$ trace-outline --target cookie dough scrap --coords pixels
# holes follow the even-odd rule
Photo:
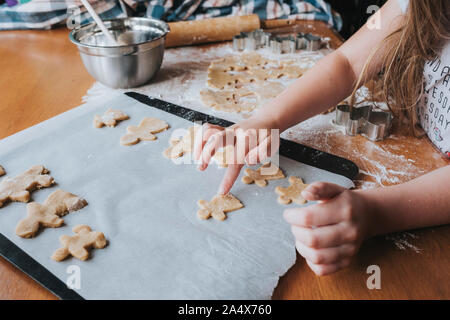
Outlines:
[[[305,204],[307,201],[301,196],[301,192],[308,187],[308,184],[304,184],[303,180],[299,177],[291,176],[289,179],[290,187],[285,187],[277,186],[275,191],[279,196],[277,201],[281,204],[289,204],[293,202],[300,205]]]
[[[296,79],[300,77],[304,74],[306,70],[305,69],[295,65],[284,65],[281,69],[280,71],[281,75],[291,79]]]
[[[157,139],[154,133],[158,133],[165,130],[170,127],[165,121],[155,118],[145,117],[138,126],[129,126],[127,129],[127,134],[123,136],[120,140],[120,144],[125,146],[129,146],[134,145],[142,141],[149,141]]]
[[[229,71],[243,71],[247,69],[247,66],[243,65],[239,60],[239,56],[235,55],[231,55],[233,56],[228,56],[218,60],[212,61],[209,67],[210,70],[216,69],[214,70]]]
[[[279,68],[267,68],[269,69],[263,68],[253,68],[248,71],[249,75],[250,74],[254,81],[261,82],[265,81],[269,79],[277,79],[282,77],[283,75],[283,70],[280,66]]]
[[[71,212],[80,210],[87,205],[87,201],[68,192],[59,189],[49,195],[43,204],[32,202],[27,205],[27,216],[17,224],[16,231],[15,231],[17,235],[23,238],[29,238],[34,237],[41,227],[50,228],[57,228],[63,226],[64,220],[60,218]]]
[[[257,78],[248,73],[244,72],[230,72],[225,70],[215,69],[208,69],[208,78],[207,82],[208,86],[214,88],[222,90],[228,88],[240,88],[244,84],[248,83],[255,82]]]
[[[51,258],[58,262],[62,261],[71,256],[83,261],[87,260],[89,257],[89,250],[93,248],[98,249],[102,249],[106,247],[107,243],[106,239],[103,233],[96,231],[92,231],[90,227],[86,225],[77,225],[72,229],[75,234],[74,236],[62,235],[59,240],[62,245],[62,247],[54,252]]]
[[[226,213],[234,211],[242,208],[243,204],[236,198],[231,194],[227,194],[225,195],[216,195],[210,202],[203,200],[198,200],[198,205],[201,209],[197,213],[198,218],[202,220],[206,220],[212,217],[217,220],[223,221],[227,218]]]
[[[255,183],[258,187],[263,187],[267,186],[267,180],[277,180],[284,179],[285,176],[280,168],[269,162],[261,166],[256,170],[251,169],[249,168],[245,170],[245,174],[241,180],[246,184],[250,184]]]
[[[23,202],[27,203],[30,199],[30,192],[37,189],[49,187],[54,184],[54,180],[48,173],[47,169],[40,165],[35,165],[23,173],[13,178],[7,177],[0,182],[0,209],[7,201]]]
[[[213,91],[209,89],[205,89],[200,92],[200,96],[203,103],[207,106],[219,111],[240,113],[241,112],[249,112],[253,110],[257,107],[257,102],[255,98],[254,101],[249,99],[252,95],[255,96],[252,92],[244,90],[235,90]]]
[[[0,177],[6,174],[6,173],[3,167],[0,165]]]
[[[120,110],[110,109],[109,109],[101,116],[99,115],[95,115],[93,124],[95,128],[101,128],[105,126],[111,127],[115,127],[117,125],[118,121],[121,121],[129,119],[129,116]]]
[[[188,129],[186,134],[180,139],[171,139],[170,142],[171,146],[165,150],[163,154],[166,158],[173,159],[181,157],[184,155],[193,151],[195,137],[200,127],[198,126],[192,126],[188,128]]]
[[[274,62],[275,61],[271,60],[265,58],[261,55],[255,52],[251,52],[249,53],[245,53],[240,56],[240,61],[245,65],[249,67],[249,68],[259,66],[263,66]]]
[[[259,54],[255,52],[251,52],[249,53],[245,53],[241,55],[234,55],[228,56],[218,60],[214,61],[210,64],[210,69],[215,69],[225,71],[244,71],[250,68],[258,66],[262,66],[267,64],[271,62],[271,60],[266,59]]]

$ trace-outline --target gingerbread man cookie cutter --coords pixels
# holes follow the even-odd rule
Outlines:
[[[355,108],[352,108],[348,105],[340,105],[336,107],[336,117],[333,123],[337,125],[345,128],[345,133],[350,136],[355,136],[359,134],[372,141],[380,141],[385,139],[390,135],[390,131],[392,124],[393,117],[392,113],[385,111],[377,111],[373,110],[373,106],[368,105]]]

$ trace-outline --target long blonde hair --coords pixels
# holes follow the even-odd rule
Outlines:
[[[437,58],[441,52],[446,41],[450,39],[450,0],[410,0],[408,10],[404,18],[403,26],[385,38],[384,42],[374,51],[368,60],[360,77],[351,98],[351,104],[354,104],[356,90],[368,80],[371,63],[376,54],[383,52],[382,63],[382,71],[378,74],[378,79],[381,89],[381,96],[395,115],[401,118],[406,115],[409,120],[411,133],[417,135],[416,126],[417,122],[416,107],[423,93],[423,75],[425,63]]]

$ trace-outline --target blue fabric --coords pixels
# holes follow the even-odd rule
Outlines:
[[[124,0],[135,9],[134,15],[140,16],[145,15],[167,21],[193,20],[223,16],[236,15],[258,14],[261,19],[295,19],[322,20],[339,31],[342,26],[342,19],[337,13],[333,12],[329,4],[322,0],[307,0],[303,1],[297,0],[190,0],[186,1],[174,0]],[[25,29],[47,29],[57,24],[64,23],[68,17],[68,10],[66,2],[51,0],[10,0],[0,6],[0,30]],[[120,17],[124,16],[118,0],[89,0],[103,19]],[[82,24],[92,21],[90,16],[83,9],[78,21]]]
[[[297,0],[232,0],[200,1],[196,0],[184,1],[177,1],[151,0],[147,9],[147,16],[169,21],[192,20],[231,15],[258,14],[261,19],[296,19],[319,20],[323,21],[338,30],[342,29],[342,20],[340,16],[332,10],[330,5],[323,0],[307,0],[303,1]]]
[[[0,6],[0,30],[40,29],[48,29],[55,25],[65,22],[68,17],[68,7],[63,1],[52,1],[35,0],[28,1],[20,0],[14,6],[11,1]],[[95,2],[95,9],[102,19],[110,19],[124,16],[121,8],[118,2],[114,0],[99,0]],[[92,21],[92,19],[86,11],[82,11],[78,17],[78,21],[81,25]]]

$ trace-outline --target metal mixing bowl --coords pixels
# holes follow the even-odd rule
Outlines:
[[[69,38],[78,47],[83,63],[90,74],[98,81],[112,88],[128,88],[140,86],[148,82],[156,73],[159,69],[163,59],[165,38],[170,29],[166,23],[156,19],[132,17],[134,18],[104,20],[105,25],[110,31],[115,39],[119,42],[119,46],[110,43],[95,23],[88,24],[74,30],[70,33]]]

